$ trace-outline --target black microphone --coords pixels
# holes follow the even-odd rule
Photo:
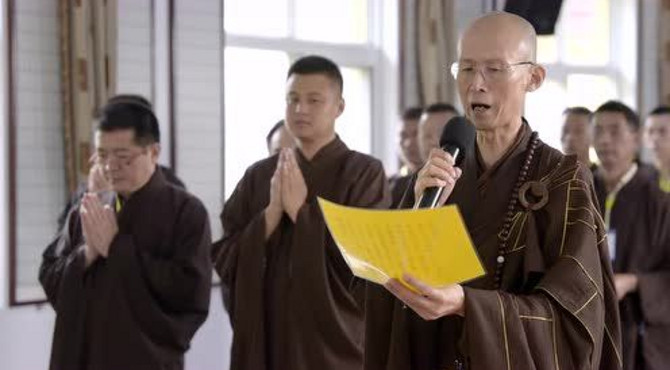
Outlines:
[[[448,153],[454,158],[456,167],[460,167],[466,154],[466,151],[474,148],[474,143],[476,132],[474,125],[469,122],[465,117],[457,116],[450,119],[445,126],[442,132],[439,143],[441,149]],[[444,187],[427,187],[424,191],[419,200],[416,204],[414,208],[435,208],[442,194]]]

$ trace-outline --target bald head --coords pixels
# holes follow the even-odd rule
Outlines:
[[[521,125],[525,102],[525,93],[537,90],[542,84],[546,74],[545,69],[536,63],[536,51],[537,37],[533,26],[524,19],[514,14],[502,12],[493,12],[478,18],[469,25],[459,43],[459,59],[457,79],[460,97],[464,107],[465,115],[474,123],[478,130],[495,130],[499,128],[508,129],[513,133]]]
[[[528,61],[536,62],[537,37],[533,26],[523,18],[513,14],[504,12],[495,12],[484,15],[472,22],[466,30],[460,44],[459,51],[462,51],[465,43],[475,43],[496,44],[517,52],[519,56]]]

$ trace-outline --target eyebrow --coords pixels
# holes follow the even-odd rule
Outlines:
[[[325,97],[325,95],[319,92],[308,92],[305,94],[309,97]],[[301,95],[294,91],[289,91],[287,95],[288,96],[294,96]]]

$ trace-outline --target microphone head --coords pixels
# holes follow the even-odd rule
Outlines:
[[[459,149],[459,154],[456,159],[456,166],[460,166],[461,163],[467,152],[473,148],[476,132],[474,125],[468,121],[464,116],[455,116],[449,120],[443,129],[439,144],[441,148],[450,147]]]

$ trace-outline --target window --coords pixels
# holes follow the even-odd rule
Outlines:
[[[562,111],[568,106],[584,106],[593,110],[606,101],[612,99],[621,100],[634,106],[633,78],[626,78],[627,75],[635,75],[636,62],[631,63],[625,58],[626,53],[635,54],[635,41],[630,41],[625,34],[629,31],[635,34],[636,30],[635,20],[623,22],[618,21],[630,10],[624,8],[625,0],[565,0],[563,5],[556,29],[556,35],[540,36],[538,40],[538,62],[547,67],[547,77],[543,86],[537,91],[528,95],[526,115],[535,130],[539,130],[542,140],[559,149],[562,120]]]
[[[380,67],[380,41],[373,36],[380,33],[381,21],[372,15],[377,13],[385,2],[374,0],[247,0],[243,1],[225,1],[224,18],[226,45],[224,53],[225,93],[225,155],[225,198],[229,197],[248,166],[267,156],[265,136],[271,127],[284,116],[286,73],[291,63],[301,56],[315,54],[326,56],[340,65],[344,80],[345,111],[336,123],[336,131],[351,149],[367,153],[373,153],[374,118],[383,116],[372,105],[374,95],[382,87],[375,83]]]

